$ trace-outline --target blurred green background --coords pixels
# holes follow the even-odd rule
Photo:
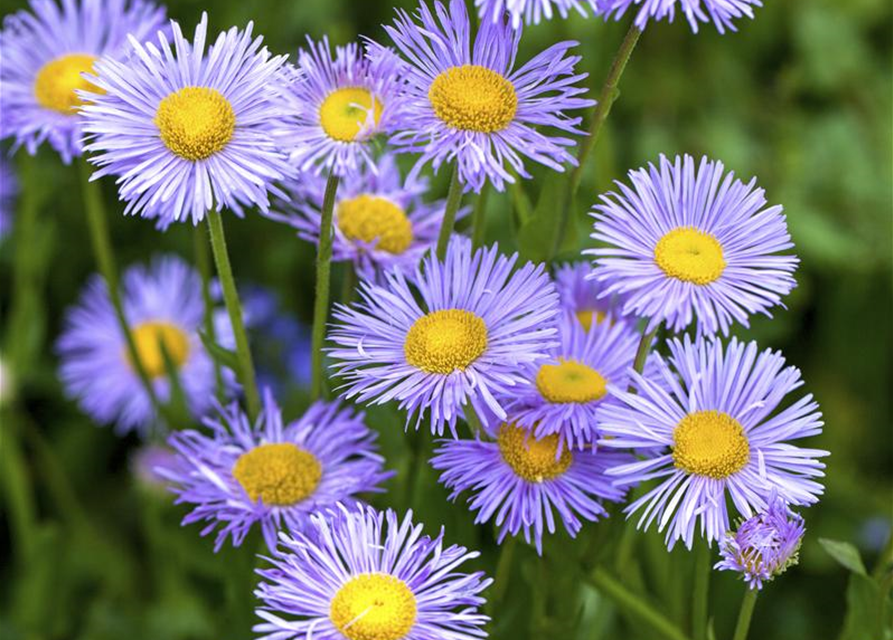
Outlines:
[[[767,639],[863,638],[852,618],[844,631],[848,597],[858,619],[881,615],[857,575],[847,595],[848,572],[820,546],[819,537],[855,544],[871,571],[889,534],[893,507],[893,331],[893,248],[891,4],[886,0],[768,0],[753,22],[740,22],[740,33],[720,36],[709,26],[694,37],[685,23],[649,25],[622,81],[621,94],[586,175],[575,207],[577,228],[564,249],[569,258],[587,243],[587,209],[614,179],[664,153],[709,154],[746,179],[756,175],[770,202],[784,205],[801,264],[797,288],[774,319],[758,318],[744,335],[780,350],[803,371],[807,391],[815,394],[825,414],[825,433],[809,445],[830,450],[824,500],[804,512],[808,530],[799,565],[768,587],[759,601],[751,638]],[[35,160],[16,155],[23,185],[17,206],[37,208],[37,226],[27,247],[8,239],[0,247],[0,285],[5,361],[17,364],[5,373],[0,448],[3,484],[0,539],[0,639],[164,640],[251,637],[250,548],[211,553],[211,541],[198,538],[198,527],[178,528],[183,513],[162,490],[139,484],[128,465],[139,440],[92,425],[60,391],[52,347],[65,308],[74,302],[94,265],[81,209],[77,167],[65,167],[45,148]],[[657,535],[627,534],[619,546],[598,526],[589,526],[575,545],[561,534],[548,542],[545,562],[527,548],[519,549],[503,603],[491,631],[496,638],[651,638],[649,632],[629,623],[572,571],[580,556],[596,555],[671,618],[685,620],[692,556],[682,549],[667,555]],[[381,23],[392,20],[392,3],[376,0],[220,1],[172,0],[167,7],[190,33],[202,10],[209,10],[212,30],[253,21],[273,51],[294,53],[306,34],[344,43],[360,34],[382,39]],[[289,314],[309,321],[313,283],[312,250],[285,228],[250,214],[246,220],[227,219],[236,276],[275,289]],[[577,18],[530,27],[523,38],[521,61],[559,39],[577,39],[591,86],[599,86],[628,24]],[[445,523],[448,539],[486,550],[480,566],[492,573],[495,555],[491,529],[473,527],[463,504],[449,506],[431,477],[423,477],[414,507],[432,530]],[[112,215],[112,231],[120,264],[143,260],[158,251],[175,251],[192,258],[193,229],[180,225],[161,235],[146,221]],[[713,574],[711,606],[718,638],[729,637],[743,587],[731,574]],[[370,423],[380,430],[391,468],[405,469],[409,441],[422,437],[402,435],[402,418],[389,410],[370,411]],[[488,238],[515,250],[508,194],[490,197]],[[285,401],[288,417],[295,417],[307,399],[295,388]],[[119,211],[112,185],[104,184],[110,212]],[[524,186],[534,200],[541,179]],[[403,506],[385,496],[377,504]]]

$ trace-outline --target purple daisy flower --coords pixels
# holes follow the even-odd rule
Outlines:
[[[316,43],[308,38],[308,49],[299,50],[297,67],[285,67],[281,75],[283,85],[279,105],[282,113],[281,124],[276,131],[277,140],[289,154],[289,159],[302,172],[312,171],[318,174],[332,174],[342,177],[363,168],[375,169],[376,164],[371,143],[373,136],[389,132],[400,115],[401,63],[395,55],[382,55],[373,60],[366,57],[356,43],[336,47],[334,58],[327,37]]]
[[[12,225],[12,221],[15,198],[18,192],[18,185],[15,173],[12,170],[6,157],[0,155],[0,240],[10,233]]]
[[[393,155],[387,154],[379,158],[377,168],[366,166],[343,179],[336,195],[333,246],[333,261],[352,261],[358,273],[371,278],[381,270],[397,265],[413,270],[424,254],[436,243],[445,208],[444,200],[426,203],[421,198],[428,190],[428,179],[411,176],[404,181]],[[297,228],[300,237],[314,244],[318,243],[326,179],[314,174],[302,174],[284,185],[290,196],[266,216]],[[458,218],[467,213],[467,209],[461,209]]]
[[[171,399],[171,385],[166,366],[162,343],[176,369],[179,383],[191,414],[200,418],[212,405],[215,381],[214,363],[204,347],[198,332],[203,326],[205,310],[200,276],[189,264],[174,255],[154,258],[150,267],[134,266],[124,273],[121,292],[124,312],[135,341],[140,360],[160,401],[167,402]],[[103,279],[94,275],[85,289],[77,306],[67,311],[64,331],[55,345],[61,361],[59,374],[67,394],[77,400],[82,410],[99,423],[114,423],[120,432],[136,430],[146,433],[159,419],[131,361],[125,337],[121,331]],[[218,342],[230,349],[234,346],[230,332],[219,337]],[[231,371],[224,369],[225,382],[230,389],[235,385]]]
[[[754,19],[754,8],[763,7],[761,0],[596,0],[598,11],[608,18],[620,19],[629,10],[637,13],[634,25],[643,30],[651,19],[674,21],[677,8],[682,12],[689,23],[693,32],[697,33],[700,23],[712,22],[720,33],[725,33],[726,29],[736,31],[735,20],[745,17]]]
[[[286,56],[272,56],[252,34],[252,22],[243,32],[234,27],[219,35],[206,54],[207,14],[203,15],[196,29],[193,44],[185,39],[178,24],[172,20],[173,49],[162,31],[158,35],[158,46],[141,44],[132,39],[136,54],[125,64],[104,58],[95,64],[96,76],[89,79],[102,93],[83,94],[90,102],[80,109],[85,116],[86,150],[96,154],[89,159],[100,168],[92,177],[118,175],[120,198],[128,203],[125,212],[158,219],[160,227],[190,218],[196,225],[210,208],[231,209],[240,214],[243,206],[256,206],[268,210],[271,181],[281,180],[291,171],[272,134],[273,121],[279,114],[270,86]]]
[[[699,330],[710,335],[720,330],[727,335],[733,320],[749,327],[748,316],[759,312],[771,317],[770,307],[783,304],[780,299],[797,285],[792,275],[799,261],[795,256],[776,254],[793,247],[781,206],[767,207],[763,189],[755,188],[755,179],[745,185],[731,172],[725,173],[723,164],[703,158],[698,168],[692,156],[676,157],[675,163],[661,155],[660,168],[653,166],[629,172],[632,188],[618,182],[621,193],[602,195],[592,214],[596,221],[591,238],[610,245],[583,251],[595,257],[592,278],[605,285],[601,296],[623,295],[622,313],[650,318],[649,330],[666,321],[669,330],[680,332],[692,323],[696,315]]]
[[[515,424],[504,423],[494,432],[495,442],[480,439],[443,441],[431,461],[432,468],[442,471],[440,481],[453,491],[449,499],[454,500],[466,490],[473,494],[469,499],[470,510],[477,512],[475,523],[484,523],[495,517],[495,524],[500,528],[498,539],[501,544],[506,535],[516,536],[521,530],[527,543],[533,542],[541,555],[544,530],[554,534],[556,510],[570,537],[575,537],[583,525],[581,520],[594,521],[608,514],[600,500],[622,501],[627,489],[619,487],[605,474],[609,468],[632,461],[631,455],[614,452],[573,452],[560,446],[559,436],[555,433],[536,440],[529,430]]]
[[[367,281],[360,284],[361,302],[350,307],[337,305],[334,315],[336,322],[328,338],[338,346],[329,351],[336,362],[332,365],[346,380],[343,396],[378,405],[394,400],[408,412],[407,425],[417,414],[416,429],[426,411],[430,412],[431,432],[442,435],[446,424],[455,436],[455,423],[463,406],[470,402],[478,416],[494,415],[502,421],[506,415],[499,399],[524,381],[521,365],[545,358],[556,331],[557,295],[542,265],[528,263],[513,273],[518,256],[502,257],[495,246],[473,251],[469,240],[453,237],[444,263],[429,255],[409,280],[399,268],[385,274],[383,286]]]
[[[44,141],[48,141],[66,164],[82,153],[82,121],[77,110],[86,103],[77,91],[98,89],[95,85],[83,77],[83,73],[92,73],[98,58],[120,58],[130,54],[128,35],[141,42],[164,25],[165,8],[143,0],[62,0],[61,6],[54,0],[30,0],[31,11],[20,11],[5,17],[0,38],[0,83],[3,87],[0,97],[3,137],[15,136],[15,147],[23,145],[32,156]]]
[[[687,335],[683,343],[677,339],[668,343],[671,354],[669,362],[656,355],[655,375],[650,378],[631,373],[637,392],[611,389],[616,401],[601,407],[598,428],[603,436],[600,446],[647,450],[645,459],[607,471],[625,485],[660,478],[659,484],[625,509],[629,515],[645,507],[638,524],[647,528],[658,518],[660,531],[668,527],[666,537],[670,549],[680,539],[691,549],[696,523],[708,542],[719,539],[729,528],[728,499],[745,518],[765,509],[773,489],[790,504],[807,505],[817,502],[824,489],[814,478],[823,477],[824,464],[817,459],[829,452],[797,447],[787,442],[821,434],[821,412],[810,394],[778,411],[786,395],[803,384],[797,367],[787,366],[782,354],[769,350],[759,353],[756,342],[743,343],[734,338],[728,345],[700,338],[694,344]]]
[[[558,325],[559,345],[550,350],[548,359],[522,367],[528,384],[513,389],[506,403],[506,410],[516,424],[531,430],[537,439],[557,433],[559,452],[566,447],[581,449],[591,446],[597,438],[596,423],[600,407],[610,399],[609,385],[625,389],[629,382],[629,371],[634,363],[640,335],[627,325],[602,323],[587,331],[571,314],[564,314]]]
[[[546,135],[538,127],[554,128],[570,134],[584,135],[578,128],[582,118],[566,116],[565,111],[592,107],[594,101],[578,97],[587,90],[574,85],[587,76],[573,70],[580,57],[565,55],[577,42],[561,42],[542,52],[518,70],[513,70],[521,34],[502,18],[483,21],[472,46],[468,16],[464,0],[451,0],[448,11],[439,1],[434,4],[434,14],[424,2],[420,4],[417,24],[408,13],[399,9],[396,23],[384,28],[406,59],[405,111],[391,142],[400,152],[422,153],[412,172],[416,173],[429,161],[436,171],[443,163],[457,163],[460,180],[466,187],[479,192],[487,180],[502,192],[505,182],[515,182],[513,173],[529,179],[522,156],[559,171],[576,160],[567,149],[576,143],[572,138]],[[390,54],[374,43],[370,45],[374,57]]]
[[[477,611],[486,601],[479,595],[492,581],[481,572],[463,573],[458,570],[463,563],[478,557],[479,553],[454,545],[444,548],[443,530],[435,539],[423,534],[423,526],[412,523],[412,511],[401,522],[392,510],[383,513],[367,506],[339,507],[311,516],[312,531],[292,531],[280,535],[280,543],[270,560],[274,568],[257,571],[263,578],[254,594],[264,602],[256,614],[266,621],[253,627],[263,640],[310,638],[317,640],[473,640],[487,635],[483,627],[490,619]]]
[[[798,562],[798,553],[805,530],[803,518],[790,510],[784,500],[775,495],[770,498],[767,509],[742,522],[736,532],[728,532],[720,547],[721,560],[713,567],[720,570],[729,570],[741,573],[743,578],[752,590],[761,590],[764,583],[772,580]]]
[[[149,443],[139,447],[130,458],[129,465],[132,476],[141,486],[151,490],[167,489],[171,486],[164,474],[173,472],[172,470],[177,468],[178,462],[175,452],[167,446]]]
[[[253,525],[259,523],[266,543],[270,549],[275,548],[277,535],[284,525],[296,531],[308,525],[309,514],[339,502],[355,501],[358,493],[381,491],[379,484],[394,474],[383,470],[383,458],[377,453],[376,436],[363,422],[363,415],[341,407],[339,403],[315,402],[299,420],[283,425],[282,413],[268,390],[264,397],[264,408],[254,427],[237,403],[219,410],[219,419],[206,419],[204,424],[212,430],[210,434],[192,430],[172,432],[167,441],[178,454],[178,468],[164,474],[174,485],[173,491],[178,494],[177,502],[196,506],[183,520],[184,525],[203,521],[207,524],[200,534],[207,535],[216,529],[215,552],[230,537],[234,546],[239,546]]]
[[[597,8],[598,0],[475,0],[475,4],[479,9],[479,13],[482,19],[491,19],[495,22],[500,21],[506,11],[511,17],[512,28],[519,28],[523,22],[527,24],[539,24],[542,19],[550,20],[556,10],[562,19],[566,19],[572,10],[585,17],[591,12],[595,15]]]
[[[606,320],[610,323],[621,322],[635,323],[636,318],[629,318],[621,315],[622,300],[617,296],[601,297],[605,285],[587,277],[592,269],[585,263],[559,264],[555,271],[554,279],[562,308],[573,313],[587,331],[594,325],[600,324]]]

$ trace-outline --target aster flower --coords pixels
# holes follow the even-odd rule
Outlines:
[[[374,169],[376,164],[371,143],[373,137],[389,131],[400,114],[402,80],[399,70],[399,60],[394,55],[382,55],[373,60],[367,58],[356,43],[336,47],[334,57],[327,37],[316,44],[308,38],[308,49],[299,50],[297,67],[285,67],[282,73],[282,88],[279,104],[283,115],[276,133],[278,141],[289,154],[289,159],[302,172],[312,171],[319,174],[343,176],[364,168]]]
[[[393,155],[387,154],[380,158],[376,169],[366,166],[342,180],[336,195],[333,244],[333,261],[351,261],[359,273],[371,278],[380,270],[398,265],[411,270],[436,242],[446,206],[442,200],[427,204],[421,198],[428,190],[428,179],[418,177],[403,179]],[[279,211],[272,212],[267,216],[295,227],[300,237],[310,242],[318,243],[326,179],[313,174],[303,174],[285,184],[290,197],[279,203]],[[459,211],[460,217],[468,211],[464,209]]]
[[[767,350],[759,354],[756,342],[743,343],[733,338],[728,345],[700,338],[694,343],[687,335],[683,343],[677,339],[668,343],[671,355],[668,362],[656,356],[655,374],[649,378],[632,373],[636,394],[613,388],[615,401],[600,408],[598,428],[605,438],[599,441],[600,446],[648,450],[645,459],[607,471],[623,484],[659,479],[659,484],[625,509],[630,515],[644,508],[638,524],[647,529],[656,518],[670,548],[680,539],[691,549],[696,525],[708,542],[718,540],[729,529],[728,500],[746,518],[766,508],[773,491],[791,505],[815,504],[824,489],[814,478],[823,477],[824,464],[817,459],[829,452],[793,446],[790,442],[822,433],[821,412],[809,394],[779,409],[786,395],[803,384],[797,367],[787,366],[781,354]]]
[[[360,284],[361,302],[350,307],[338,305],[334,313],[335,324],[328,338],[338,346],[329,351],[336,362],[332,366],[346,379],[343,396],[374,404],[398,400],[400,408],[408,411],[408,423],[417,414],[416,429],[425,412],[430,412],[431,431],[441,436],[446,424],[455,435],[455,423],[462,407],[469,402],[479,416],[492,414],[503,420],[506,414],[497,398],[524,382],[520,366],[544,358],[556,333],[557,295],[542,266],[529,263],[512,273],[518,255],[500,256],[496,246],[473,251],[467,239],[453,238],[443,263],[430,254],[409,280],[399,268],[385,274],[383,286],[366,280]]]
[[[370,507],[359,506],[349,509],[340,505],[334,509],[311,516],[312,532],[292,531],[280,535],[280,544],[270,560],[274,568],[258,571],[263,578],[254,594],[264,603],[256,612],[265,621],[253,627],[259,638],[267,640],[310,638],[317,640],[443,640],[473,640],[487,635],[482,627],[490,619],[477,611],[486,601],[479,595],[492,581],[481,572],[461,573],[461,565],[480,554],[455,545],[444,548],[443,530],[435,539],[423,534],[423,526],[412,523],[412,511],[401,521],[393,511],[379,512]]]
[[[735,20],[745,17],[753,19],[754,15],[754,8],[762,7],[762,0],[596,0],[598,12],[603,14],[606,19],[612,18],[619,19],[628,11],[636,12],[635,25],[640,29],[644,29],[650,20],[674,20],[677,9],[682,13],[688,21],[693,32],[697,33],[700,23],[712,22],[720,33],[724,33],[726,29],[736,31]]]
[[[516,424],[531,430],[537,439],[557,433],[560,452],[564,447],[582,449],[594,444],[597,438],[596,423],[600,407],[610,399],[608,385],[624,388],[628,386],[629,372],[635,361],[640,335],[626,324],[598,324],[587,332],[574,316],[565,313],[558,324],[559,345],[550,350],[548,359],[523,367],[528,384],[514,389],[506,403],[506,409]]]
[[[761,589],[764,583],[772,580],[798,562],[798,553],[805,530],[803,518],[790,510],[783,500],[774,495],[769,499],[767,509],[743,521],[736,532],[727,532],[720,549],[722,560],[715,565],[715,569],[737,571],[753,591]]]
[[[12,220],[15,196],[18,194],[18,186],[16,177],[5,157],[0,157],[0,241],[11,232]]]
[[[14,136],[16,146],[23,145],[32,156],[44,141],[48,141],[66,164],[82,153],[82,121],[77,110],[86,103],[78,90],[96,90],[96,86],[81,75],[94,71],[97,60],[102,57],[123,58],[130,54],[128,35],[141,42],[164,25],[165,9],[145,0],[62,0],[61,6],[54,0],[30,0],[31,11],[19,11],[5,17],[0,42],[0,58],[3,62],[0,72],[0,108],[3,137]]]
[[[219,419],[205,419],[211,433],[189,430],[172,432],[167,441],[178,454],[178,468],[163,474],[173,483],[178,503],[196,505],[182,523],[206,522],[202,536],[216,530],[215,551],[230,537],[234,546],[239,546],[253,525],[259,522],[265,541],[272,550],[275,546],[278,532],[285,526],[297,531],[308,525],[309,514],[339,502],[355,501],[358,493],[381,491],[379,484],[394,474],[383,471],[383,461],[375,445],[376,434],[363,423],[363,416],[334,403],[315,402],[299,420],[285,425],[279,408],[267,390],[262,413],[254,426],[236,403],[219,410]]]
[[[597,12],[597,0],[475,0],[475,5],[479,7],[479,12],[482,19],[491,19],[497,22],[501,19],[506,11],[511,17],[512,28],[519,28],[523,22],[527,24],[539,24],[542,19],[550,20],[556,10],[562,19],[567,18],[572,9],[581,15],[585,17],[590,9],[593,14]]]
[[[150,443],[141,446],[134,452],[129,461],[129,467],[132,475],[139,485],[151,490],[164,489],[166,494],[166,489],[170,486],[164,475],[162,470],[171,470],[176,468],[177,460],[175,452],[167,446]]]
[[[449,499],[454,500],[464,491],[470,491],[469,508],[476,513],[475,523],[484,523],[495,517],[495,524],[500,528],[498,539],[501,544],[506,535],[516,536],[521,531],[528,543],[533,542],[541,555],[543,532],[555,533],[555,511],[572,538],[582,528],[582,520],[595,521],[608,514],[600,501],[607,500],[618,502],[623,499],[627,489],[613,485],[611,478],[605,475],[606,470],[616,465],[630,462],[633,458],[626,453],[608,452],[579,452],[560,447],[559,435],[554,434],[538,439],[527,429],[512,423],[504,423],[492,433],[496,441],[472,440],[443,441],[431,461],[432,467],[442,472],[439,480],[453,491]]]
[[[563,42],[548,48],[519,69],[513,70],[521,34],[502,18],[483,21],[472,46],[468,16],[464,0],[450,0],[449,11],[439,1],[434,4],[434,14],[424,2],[419,7],[417,24],[405,11],[399,10],[395,25],[384,27],[405,59],[406,91],[402,99],[405,108],[397,133],[390,140],[399,152],[421,152],[414,173],[430,162],[436,171],[444,163],[457,163],[461,183],[479,193],[486,181],[503,191],[505,182],[515,182],[512,172],[529,179],[522,156],[559,171],[576,162],[567,149],[575,144],[574,139],[543,133],[538,127],[554,128],[568,134],[582,135],[579,117],[570,117],[564,112],[593,106],[593,101],[577,97],[587,90],[574,85],[587,76],[573,71],[580,57],[566,55],[576,42]],[[372,56],[383,55],[380,46],[372,44]]]
[[[621,193],[604,194],[592,214],[596,221],[592,238],[609,246],[583,251],[595,257],[595,269],[590,276],[605,286],[601,296],[623,295],[622,313],[650,318],[649,330],[664,321],[673,332],[682,331],[697,318],[698,330],[711,334],[720,330],[726,335],[733,320],[748,327],[748,316],[759,312],[771,317],[770,307],[783,304],[780,297],[789,293],[796,284],[792,275],[799,261],[795,256],[776,254],[793,247],[781,206],[767,207],[763,189],[755,188],[755,179],[745,185],[730,172],[725,174],[723,164],[703,158],[698,168],[692,156],[677,157],[673,163],[661,155],[660,168],[653,166],[629,172],[632,188],[618,182]]]
[[[135,341],[140,360],[160,401],[167,402],[171,399],[171,387],[164,356],[166,350],[176,371],[188,408],[193,416],[200,417],[211,407],[215,384],[214,363],[204,347],[198,332],[202,328],[205,310],[200,276],[184,261],[174,255],[155,258],[150,267],[134,266],[124,273],[121,292],[124,313]],[[101,424],[114,423],[120,432],[136,430],[146,433],[158,420],[153,406],[130,359],[128,348],[102,278],[94,275],[85,289],[78,304],[67,312],[64,330],[56,345],[61,362],[59,374],[68,395],[77,399],[81,409]],[[231,332],[217,341],[229,348],[233,347]],[[231,371],[223,370],[229,388],[234,386]]]
[[[158,47],[131,39],[136,53],[127,64],[105,59],[95,62],[96,75],[90,80],[101,92],[83,95],[90,101],[83,108],[89,151],[96,154],[89,159],[100,168],[93,176],[118,175],[120,198],[128,203],[125,212],[158,219],[160,227],[190,218],[196,225],[211,207],[241,212],[242,207],[255,205],[266,211],[269,205],[268,192],[273,181],[282,179],[290,170],[272,135],[273,119],[279,114],[270,85],[286,56],[271,56],[259,37],[253,38],[251,22],[243,32],[234,27],[219,35],[206,54],[207,14],[203,14],[192,43],[185,39],[178,24],[172,21],[173,49],[163,33],[158,34]]]
[[[622,316],[619,311],[623,301],[616,296],[602,298],[601,293],[604,289],[604,285],[587,277],[591,271],[590,267],[584,263],[558,265],[555,271],[554,278],[562,309],[572,312],[585,329],[589,330],[593,325],[603,323],[606,319],[609,323],[622,322],[634,323],[635,319]]]

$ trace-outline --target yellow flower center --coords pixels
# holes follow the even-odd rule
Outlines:
[[[678,227],[665,234],[658,242],[654,250],[654,258],[657,264],[666,275],[682,281],[702,285],[710,284],[721,276],[726,266],[722,247],[714,236],[691,227]]]
[[[178,369],[186,362],[190,351],[190,341],[187,333],[177,326],[171,323],[160,321],[146,321],[134,327],[131,332],[140,362],[150,378],[154,378],[165,375],[167,371],[162,346],[167,353],[174,367]],[[128,362],[132,365],[129,353],[125,348],[125,356]]]
[[[518,100],[514,86],[509,80],[497,72],[479,65],[464,65],[449,68],[438,75],[431,84],[428,95],[436,116],[448,125],[456,129],[485,133],[493,133],[507,128],[516,115]]]
[[[338,590],[331,602],[329,616],[335,627],[349,640],[398,640],[405,637],[413,627],[417,616],[417,606],[415,596],[405,582],[391,575],[381,573],[359,574],[347,582]]]
[[[337,215],[338,227],[349,240],[370,243],[376,240],[378,249],[394,254],[402,254],[412,243],[412,225],[402,208],[386,198],[364,194],[353,198],[341,201],[338,206]]]
[[[502,425],[498,434],[497,442],[503,459],[519,477],[530,482],[540,483],[558,477],[565,473],[572,463],[572,454],[567,448],[563,449],[561,455],[557,455],[559,440],[559,434],[552,434],[537,440],[524,428],[507,423]]]
[[[383,104],[366,89],[357,87],[338,89],[329,94],[320,107],[319,114],[321,127],[329,137],[339,141],[351,142],[357,139],[361,132],[366,132],[370,127],[370,111],[372,115],[371,119],[376,127],[380,121],[383,109]]]
[[[34,94],[39,104],[44,107],[68,115],[74,115],[77,108],[86,103],[76,94],[76,90],[85,90],[101,94],[105,94],[103,90],[81,77],[81,73],[93,73],[93,65],[98,57],[88,54],[67,54],[52,60],[41,67],[36,76],[34,87]]]
[[[169,94],[160,103],[157,109],[154,121],[159,130],[162,141],[174,154],[191,161],[204,160],[223,150],[233,137],[236,123],[236,116],[231,104],[223,95],[214,89],[206,87],[189,86]]]
[[[408,363],[428,373],[449,374],[456,370],[464,370],[483,354],[488,344],[488,334],[486,325],[482,318],[469,311],[457,309],[448,309],[429,313],[415,321],[407,334],[404,345],[404,353]]]
[[[232,471],[233,475],[252,500],[256,502],[259,497],[265,505],[278,506],[289,506],[304,500],[314,492],[318,485],[322,474],[322,468],[318,459],[311,453],[291,443],[276,443],[257,446],[238,457]]]
[[[673,434],[673,458],[676,467],[688,473],[718,479],[724,479],[736,473],[745,467],[750,457],[750,446],[740,423],[728,414],[712,410],[692,413],[684,417],[675,428]]]
[[[559,365],[547,364],[541,366],[536,377],[536,386],[540,393],[549,403],[585,403],[600,399],[606,394],[606,380],[598,371],[576,360],[559,358]]]
[[[582,310],[576,312],[576,317],[587,332],[595,325],[601,324],[605,320],[606,316],[605,312],[594,310]]]

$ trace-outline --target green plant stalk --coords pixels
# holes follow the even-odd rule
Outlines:
[[[484,244],[486,233],[486,211],[489,194],[489,183],[485,183],[480,193],[477,198],[473,212],[472,223],[472,245],[475,250]]]
[[[105,281],[111,303],[120,328],[125,338],[129,358],[154,408],[173,427],[176,423],[175,417],[166,404],[161,402],[141,360],[131,329],[124,312],[117,270],[100,189],[98,183],[90,180],[90,168],[85,159],[81,159],[78,163],[81,173],[83,200],[93,251],[100,271]]]
[[[459,172],[458,163],[453,168],[444,216],[440,230],[436,247],[436,256],[442,262],[445,258],[448,245],[454,226],[457,212],[461,203],[462,193],[462,186],[459,177]]]
[[[662,614],[645,601],[629,590],[605,570],[598,568],[587,578],[589,582],[605,596],[628,615],[646,625],[655,632],[658,636],[667,640],[690,640],[687,636]]]
[[[331,173],[327,181],[322,210],[319,242],[316,261],[316,283],[313,318],[312,337],[312,361],[311,400],[321,399],[323,392],[323,347],[325,336],[330,294],[331,266],[333,239],[332,233],[335,199],[339,183],[339,177]]]
[[[692,610],[692,632],[693,640],[705,640],[707,632],[708,600],[709,596],[709,583],[711,571],[710,560],[710,548],[706,541],[701,541],[696,550],[694,584]]]
[[[747,588],[740,608],[739,615],[734,634],[733,640],[746,640],[757,598],[758,590]]]
[[[202,293],[204,308],[204,330],[209,339],[216,343],[216,332],[214,324],[214,303],[211,292],[212,269],[209,255],[207,238],[204,231],[197,225],[194,229],[194,248],[196,265],[202,281]],[[224,401],[224,391],[223,378],[220,364],[216,358],[212,358],[214,364],[215,390],[218,401]]]
[[[561,247],[569,220],[570,209],[573,205],[576,194],[579,189],[586,161],[599,139],[603,126],[609,115],[612,107],[619,95],[618,86],[623,73],[641,35],[642,31],[633,24],[630,28],[616,53],[607,77],[601,89],[591,122],[588,136],[581,141],[576,165],[571,174],[568,192],[559,210],[558,226],[554,238],[550,259],[554,259]]]
[[[492,591],[487,603],[487,611],[491,612],[497,610],[506,592],[511,574],[512,567],[512,563],[517,543],[515,536],[508,536],[501,545],[495,573]]]
[[[241,304],[235,282],[228,253],[222,220],[219,212],[212,209],[207,212],[207,217],[212,249],[217,272],[233,332],[236,346],[236,354],[239,366],[239,379],[242,385],[246,401],[248,416],[253,423],[260,412],[260,401],[253,362],[250,350]]]
[[[647,359],[651,349],[651,345],[660,328],[660,323],[652,330],[647,332],[647,326],[643,330],[642,336],[639,344],[634,362],[634,371],[640,374],[643,372]]]

